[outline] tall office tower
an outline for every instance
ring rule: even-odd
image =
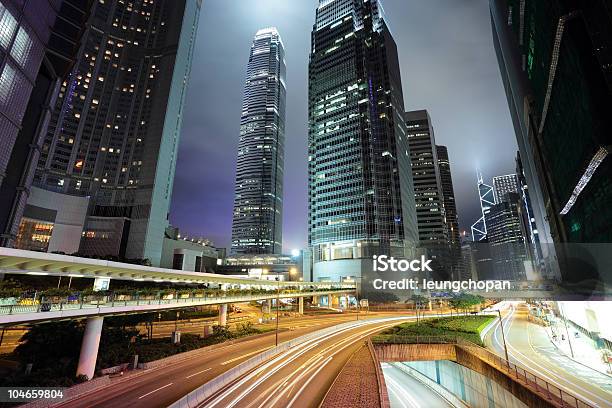
[[[446,146],[436,145],[438,167],[439,171],[442,190],[443,204],[445,216],[453,266],[452,275],[453,279],[460,278],[463,276],[463,264],[461,261],[461,240],[458,222],[458,217],[456,205],[448,150]]]
[[[196,36],[201,0],[128,1],[108,0],[94,3],[74,69],[67,80],[62,84],[35,175],[35,183],[42,188],[73,195],[90,196],[88,215],[79,252],[86,254],[111,255],[128,258],[148,258],[154,266],[159,264],[173,183],[183,110]]]
[[[492,206],[495,205],[495,200],[492,186],[485,184],[481,173],[479,171],[477,185],[482,216],[471,226],[472,240],[475,242],[485,241],[487,237],[487,228],[485,216],[486,211]]]
[[[537,224],[533,214],[530,193],[524,172],[521,158],[519,153],[517,153],[516,160],[516,172],[519,184],[519,193],[521,200],[524,230],[527,232],[526,239],[529,244],[527,247],[529,252],[530,257],[534,262],[537,270],[544,277],[552,277],[548,271],[549,267],[545,262]]]
[[[57,95],[58,83],[69,70],[76,52],[90,5],[88,1],[76,0],[51,1],[35,0],[19,1],[13,0],[1,0],[0,5],[0,246],[14,246],[19,225],[30,190],[34,168],[40,151],[41,137],[47,129],[50,107]]]
[[[285,77],[286,69],[283,42],[276,28],[267,28],[258,31],[255,36],[251,48],[244,91],[235,187],[235,197],[233,215],[231,252],[237,254],[280,254],[282,249],[282,223],[285,123],[285,108],[286,92]]]
[[[403,122],[403,96],[396,44],[386,24],[379,1],[343,0],[320,0],[312,33],[309,76],[309,241],[313,255],[313,272],[315,280],[331,279],[336,281],[345,276],[356,276],[372,270],[371,257],[376,254],[391,254],[395,256],[412,256],[418,240],[408,141]]]
[[[435,266],[435,278],[445,279],[451,276],[452,264],[449,257],[450,241],[448,226],[446,222],[443,193],[433,127],[431,123],[431,118],[426,110],[405,112],[405,121],[410,150],[410,155],[416,207],[416,213],[420,246],[428,250],[428,257],[432,259]]]
[[[440,176],[442,190],[443,204],[445,211],[446,221],[450,243],[454,245],[456,244],[460,245],[460,233],[458,223],[458,216],[455,199],[453,183],[447,146],[436,145],[437,157],[438,165]]]
[[[410,150],[410,154],[416,209],[419,238],[421,245],[448,243],[449,238],[444,208],[442,187],[435,141],[434,132],[429,114],[426,110],[405,112],[405,121]]]
[[[578,1],[566,0],[539,1],[535,0],[490,0],[494,43],[514,125],[525,175],[530,193],[534,216],[542,243],[555,242],[557,247],[544,256],[551,258],[557,256],[561,262],[564,279],[579,280],[588,278],[581,266],[571,267],[572,260],[579,259],[591,263],[588,259],[599,254],[583,254],[594,250],[593,246],[578,245],[582,243],[612,243],[612,159],[608,157],[612,140],[612,22],[609,0]],[[606,270],[595,271],[600,277],[609,276]]]
[[[519,193],[520,189],[517,174],[507,174],[509,175],[497,176],[493,176],[493,189],[495,201],[496,204],[501,202],[506,194],[510,192],[515,193]]]
[[[528,270],[530,270],[525,243],[520,203],[520,196],[514,192],[510,192],[501,197],[501,202],[492,206],[484,213],[487,227],[487,239],[492,260],[492,266],[493,276],[479,276],[480,279],[494,279],[522,281],[526,279]]]

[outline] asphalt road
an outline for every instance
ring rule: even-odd
[[[65,407],[110,407],[114,408],[125,407],[165,407],[177,400],[199,386],[207,382],[250,357],[266,350],[274,345],[274,331],[253,339],[245,339],[235,344],[214,346],[202,349],[202,353],[188,360],[165,367],[148,370],[125,377],[113,378],[110,386],[61,405]],[[356,319],[356,315],[328,315],[293,319],[281,320],[279,326],[287,330],[279,333],[279,343],[320,329]],[[334,374],[327,377],[329,385],[341,367],[339,358],[333,358]],[[293,373],[300,372],[299,365],[292,365]],[[317,380],[311,383],[317,387],[326,385]],[[322,388],[318,392],[325,392],[328,388]],[[345,337],[335,337],[338,342]],[[348,354],[342,354],[342,358],[348,358]],[[372,325],[369,327],[382,327],[379,325]],[[344,349],[346,353],[351,351]]]
[[[399,323],[404,317],[389,317],[372,320],[355,322],[351,326],[332,333],[324,333],[297,346],[263,364],[228,387],[203,404],[205,408],[264,407],[293,408],[311,408],[319,405],[336,377],[350,357],[360,346],[366,337],[385,328]]]
[[[383,372],[388,392],[390,404],[390,408],[452,408],[453,406],[447,401],[432,391],[426,386],[410,375],[390,364],[382,363]]]
[[[597,407],[612,408],[612,378],[574,361],[558,352],[549,340],[544,328],[527,320],[528,310],[526,304],[519,304],[516,308],[508,311],[504,317],[504,328],[510,361],[524,367],[532,373],[539,376],[550,383],[580,398],[587,403]],[[485,342],[487,347],[503,357],[504,349],[500,323],[486,335]]]

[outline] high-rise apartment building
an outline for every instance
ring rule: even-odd
[[[495,199],[495,204],[499,203],[503,201],[504,197],[507,193],[519,193],[520,189],[518,181],[518,178],[516,174],[509,174],[507,175],[497,176],[493,177],[493,191]]]
[[[170,204],[183,112],[202,0],[136,0],[132,1],[108,0],[94,2],[74,68],[62,85],[42,148],[34,183],[42,188],[68,194],[90,197],[87,217],[79,252],[91,255],[111,255],[128,258],[148,258],[154,266],[159,264]]]
[[[90,7],[90,1],[78,0],[49,1],[45,0],[0,0],[0,246],[15,246],[20,223],[30,191],[33,174],[39,155],[43,137],[46,131],[52,106],[57,96],[57,88],[73,64]]]
[[[592,246],[580,245],[586,243],[612,243],[612,160],[609,156],[612,141],[612,17],[608,0],[579,1],[565,0],[540,1],[536,0],[490,0],[494,43],[518,142],[525,177],[528,185],[535,220],[546,258],[559,258],[564,279],[579,280],[588,278],[584,266],[572,266],[576,259],[593,264],[588,258],[597,257]],[[606,269],[598,271],[593,265],[591,278],[609,276]],[[549,243],[556,242],[555,250],[547,250]]]
[[[402,86],[396,45],[385,21],[380,1],[332,0],[319,0],[312,34],[309,74],[309,241],[312,250],[314,280],[337,279],[348,276],[358,276],[371,268],[371,257],[375,254],[391,254],[395,256],[412,256],[409,252],[416,246],[418,240],[408,138],[405,131]]]
[[[282,249],[283,174],[284,166],[285,116],[286,86],[285,82],[286,68],[283,42],[276,28],[265,28],[257,32],[252,43],[248,65],[245,85],[241,120],[233,215],[231,252],[235,254],[280,254]]]

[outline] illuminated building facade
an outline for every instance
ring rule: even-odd
[[[609,154],[612,141],[612,19],[608,0],[597,0],[582,2],[567,0],[538,1],[534,0],[490,0],[494,43],[517,139],[525,177],[528,184],[535,222],[546,258],[558,258],[564,279],[578,280],[610,276],[606,268],[588,274],[583,266],[571,266],[575,259],[587,260],[604,254],[594,253],[595,246],[583,244],[612,242],[612,160]],[[545,244],[555,242],[555,247]]]
[[[60,83],[70,71],[81,40],[82,31],[90,11],[91,2],[80,0],[0,0],[0,246],[14,246],[30,190],[42,143]]]
[[[418,239],[408,140],[405,130],[402,87],[396,44],[385,21],[380,1],[320,0],[312,33],[309,73],[309,242],[312,251],[314,280],[338,280],[348,276],[359,276],[367,269],[371,270],[371,257],[375,254],[389,254],[400,257],[411,256]]]
[[[135,0],[130,2],[108,0],[94,2],[74,68],[62,84],[46,136],[43,143],[34,181],[41,188],[67,194],[90,197],[88,215],[79,251],[84,254],[150,260],[153,265],[159,265],[170,203],[186,94],[201,5],[201,0]]]
[[[242,111],[235,186],[235,197],[233,215],[231,252],[235,254],[267,254],[280,253],[282,249],[282,225],[285,116],[286,87],[285,82],[286,68],[283,42],[276,28],[267,28],[258,31],[253,39],[247,68]]]

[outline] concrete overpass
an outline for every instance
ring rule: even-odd
[[[101,260],[5,248],[0,248],[0,274],[13,274],[119,280],[143,282],[206,285],[217,289],[213,290],[198,289],[187,297],[178,295],[170,297],[159,294],[151,296],[91,295],[77,300],[62,299],[49,302],[34,301],[32,305],[21,305],[16,300],[6,301],[0,307],[0,326],[41,323],[57,320],[87,319],[77,372],[92,379],[94,373],[104,316],[120,314],[140,313],[207,305],[219,305],[219,325],[226,325],[228,304],[279,298],[298,298],[299,311],[303,313],[303,298],[313,296],[330,296],[330,306],[337,302],[339,296],[355,293],[355,282],[322,282],[278,281],[262,280],[152,267]]]

